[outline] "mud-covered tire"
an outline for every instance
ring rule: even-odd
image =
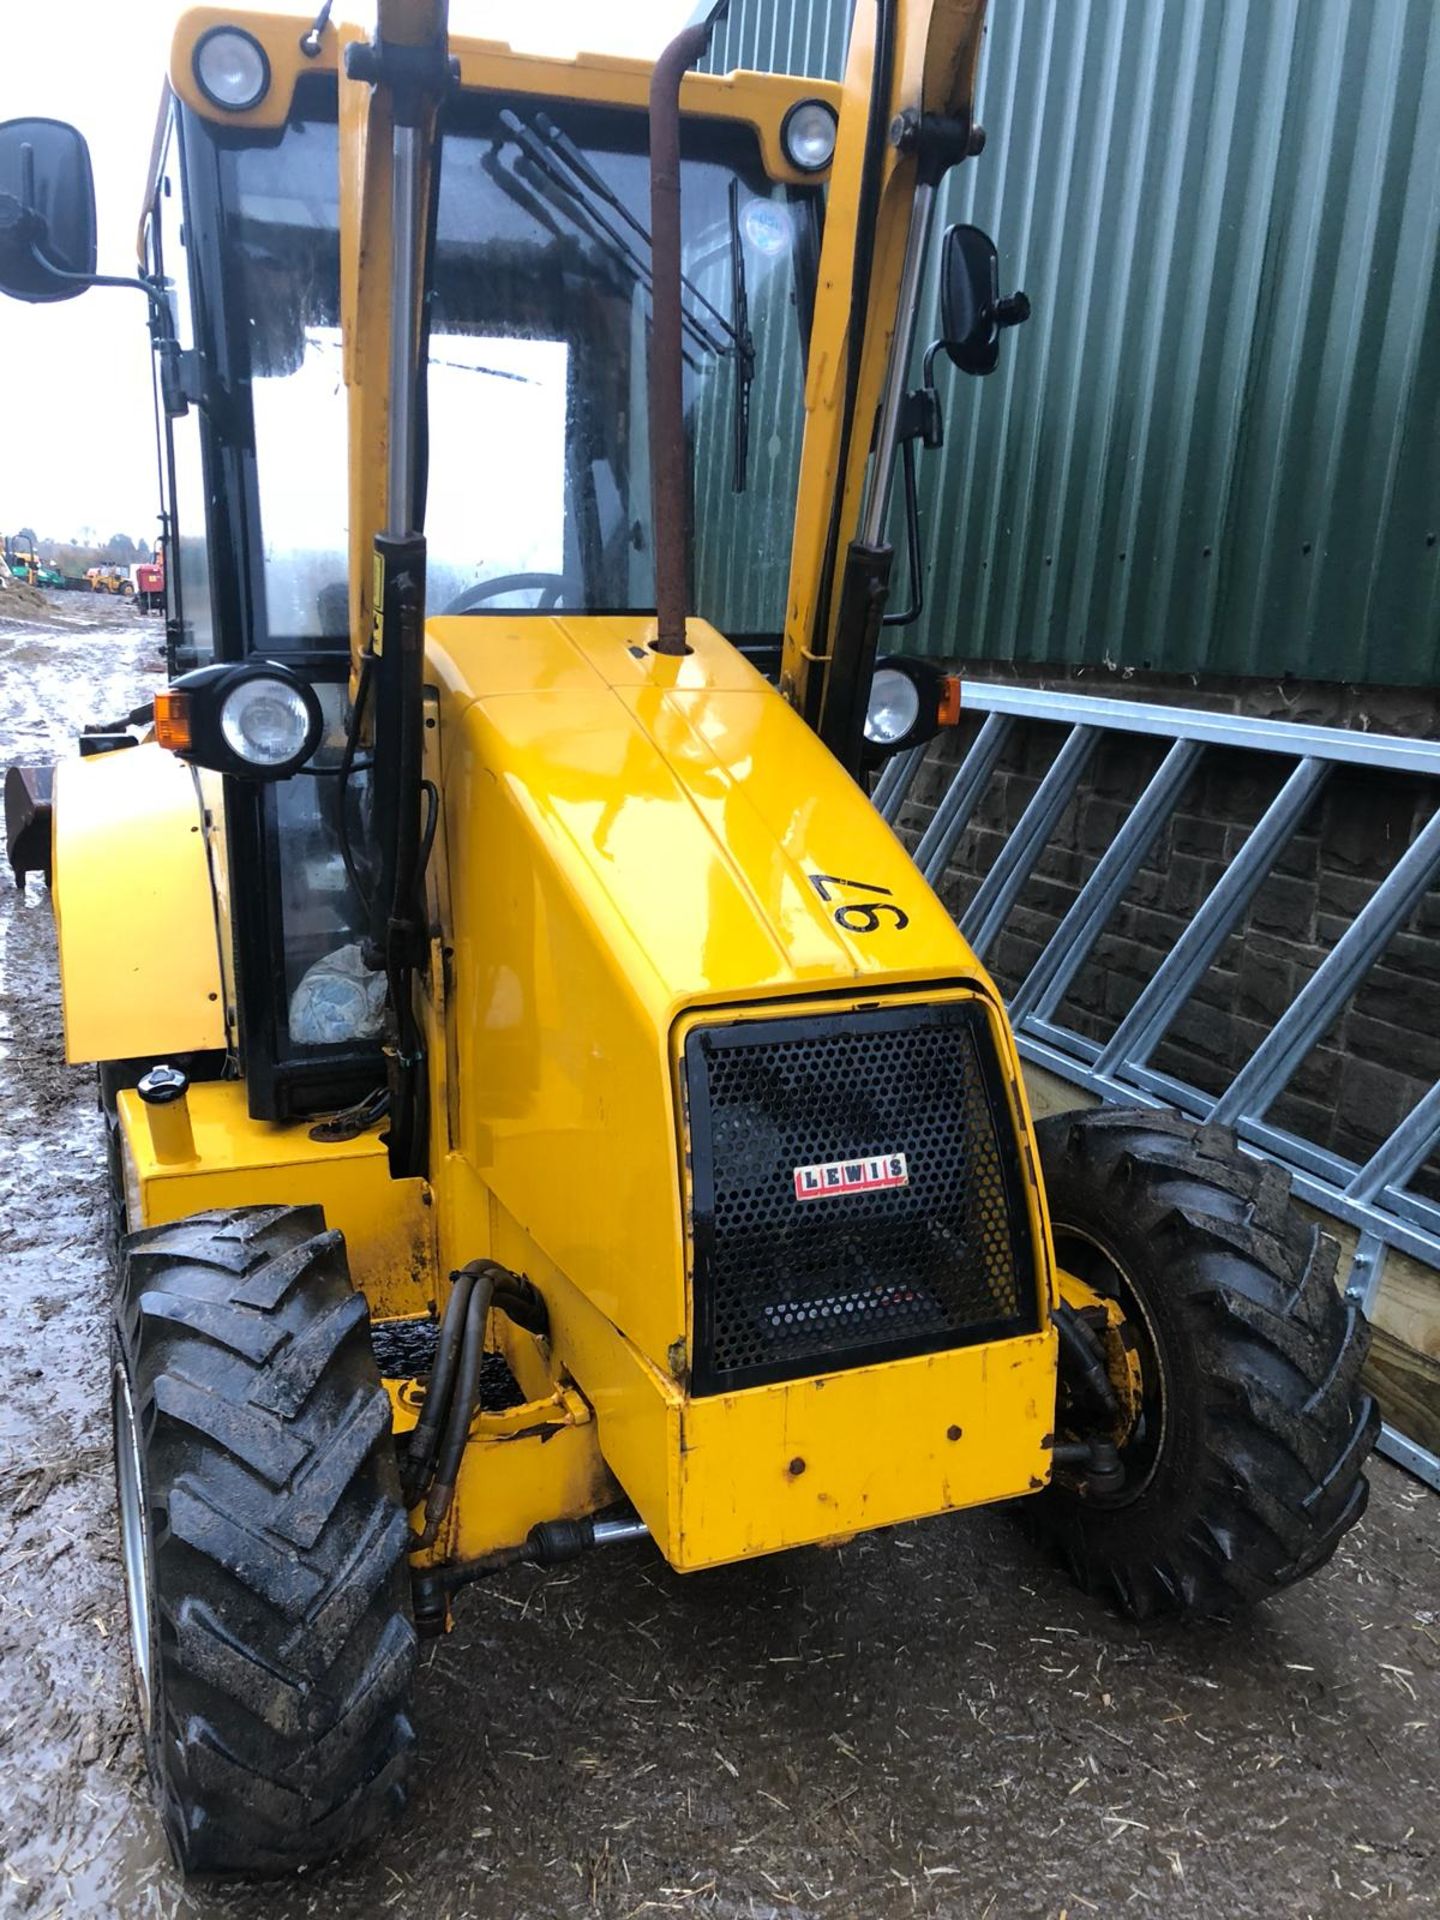
[[[204,1214],[127,1236],[115,1303],[113,1361],[121,1535],[149,1766],[176,1862],[188,1872],[281,1872],[314,1863],[365,1840],[403,1806],[415,1741],[408,1712],[417,1652],[407,1566],[407,1519],[401,1507],[389,1408],[371,1349],[366,1301],[350,1287],[342,1235],[327,1231],[319,1207],[256,1207]],[[127,1527],[127,1473],[141,1518]]]
[[[1028,1506],[1084,1588],[1107,1594],[1135,1618],[1164,1613],[1232,1614],[1320,1568],[1364,1510],[1369,1490],[1362,1469],[1378,1432],[1379,1414],[1359,1381],[1370,1338],[1364,1318],[1335,1288],[1338,1247],[1295,1208],[1285,1172],[1241,1153],[1230,1131],[1147,1110],[1101,1110],[1053,1117],[1036,1128],[1060,1263],[1121,1300],[1135,1320],[1147,1380],[1148,1439],[1135,1447],[1126,1488],[1108,1504],[1058,1482]]]

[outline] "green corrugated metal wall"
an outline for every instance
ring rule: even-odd
[[[941,371],[947,446],[923,459],[927,607],[916,633],[925,652],[981,659],[1421,685],[1440,680],[1440,9],[1435,0],[992,0],[979,99],[988,149],[951,179],[945,219],[973,219],[997,238],[1005,283],[1031,294],[1034,320],[1005,341],[1002,370],[984,382]],[[850,0],[740,0],[713,62],[838,73]]]
[[[740,69],[838,78],[843,70],[853,0],[734,0],[714,36],[703,67],[717,74]]]

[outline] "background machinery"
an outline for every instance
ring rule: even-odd
[[[118,564],[106,563],[85,570],[91,592],[130,598],[135,597],[136,587],[129,568]]]
[[[58,589],[64,585],[63,577],[58,569],[42,560],[39,551],[39,543],[33,531],[23,528],[17,535],[3,537],[3,561],[10,576],[33,586]]]
[[[164,547],[159,545],[153,560],[137,562],[132,571],[132,578],[138,602],[143,612],[163,613],[165,609],[165,560]]]
[[[971,116],[981,0],[883,0],[858,7],[843,86],[767,75],[695,76],[709,22],[688,27],[655,64],[540,59],[449,36],[443,4],[382,0],[375,30],[208,7],[180,19],[146,195],[141,269],[163,417],[173,679],[144,722],[57,771],[53,801],[29,806],[22,874],[52,832],[67,1052],[98,1064],[119,1237],[112,1374],[119,1520],[141,1718],[166,1831],[190,1870],[278,1870],[320,1858],[372,1832],[406,1795],[417,1635],[444,1630],[457,1589],[519,1558],[546,1564],[645,1533],[680,1572],[1019,1496],[1080,1576],[1133,1612],[1229,1613],[1318,1568],[1362,1510],[1375,1411],[1359,1385],[1366,1330],[1333,1287],[1334,1251],[1225,1131],[1121,1111],[1032,1126],[1013,1040],[996,990],[865,794],[870,771],[953,716],[954,683],[887,648],[893,476],[943,430],[932,365],[984,375],[1027,304],[1001,295],[994,245],[964,226],[939,241],[945,332],[911,389],[912,338],[937,183],[984,144]],[[73,128],[32,119],[0,126],[0,285],[24,300],[64,299],[97,282],[89,156]]]

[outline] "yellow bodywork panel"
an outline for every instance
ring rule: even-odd
[[[689,1401],[682,1407],[676,1473],[676,1532],[666,1551],[673,1564],[687,1570],[1036,1491],[1048,1480],[1054,1408],[1055,1335],[1048,1332]]]
[[[192,1084],[186,1098],[196,1157],[177,1164],[160,1159],[146,1106],[132,1090],[118,1095],[128,1215],[133,1226],[156,1226],[208,1209],[264,1204],[318,1204],[324,1208],[327,1225],[344,1233],[353,1283],[366,1291],[374,1317],[398,1317],[425,1311],[439,1295],[433,1253],[433,1212],[426,1183],[421,1179],[390,1180],[385,1148],[376,1129],[350,1141],[330,1143],[312,1140],[308,1123],[276,1124],[250,1118],[243,1082],[217,1081]]]
[[[690,656],[677,658],[648,651],[655,623],[632,617],[489,617],[430,621],[429,669],[440,690],[448,781],[457,803],[447,809],[447,835],[472,836],[469,808],[478,785],[502,787],[515,824],[562,875],[564,888],[604,935],[604,957],[636,1002],[663,1032],[682,1005],[732,1002],[824,985],[985,978],[971,951],[891,830],[809,730],[742,655],[702,620],[689,622]],[[841,914],[847,875],[859,875],[892,904],[874,917]],[[476,938],[457,904],[452,918],[458,939]],[[460,885],[466,864],[451,848],[452,885]],[[828,900],[813,876],[836,883]]]
[[[433,1546],[415,1555],[416,1566],[475,1559],[522,1544],[534,1525],[560,1517],[578,1518],[619,1502],[624,1493],[602,1459],[592,1408],[574,1387],[550,1381],[543,1343],[499,1321],[499,1345],[522,1387],[541,1396],[497,1413],[482,1411],[472,1423],[452,1506]],[[397,1433],[414,1426],[422,1402],[415,1382],[389,1381]],[[411,1515],[417,1535],[423,1524],[423,1502]],[[532,1349],[531,1370],[517,1346]],[[534,1367],[541,1372],[538,1383],[526,1378]]]
[[[1052,1331],[706,1397],[691,1397],[596,1312],[513,1221],[496,1219],[496,1256],[534,1278],[550,1304],[558,1357],[581,1383],[595,1411],[599,1449],[671,1564],[685,1572],[1035,1491],[1049,1481],[1054,1407],[1056,1342]]]
[[[691,1311],[684,1138],[677,1117],[677,1060],[692,1023],[971,997],[986,1006],[1021,1147],[1043,1327],[1050,1298],[1049,1246],[1017,1057],[992,985],[894,834],[778,694],[704,621],[690,622],[688,658],[654,655],[645,619],[499,614],[429,623],[427,676],[437,687],[430,772],[444,792],[435,917],[444,928],[443,992],[432,999],[431,1057],[445,1060],[436,1094],[433,1170],[443,1267],[483,1252],[532,1278],[550,1305],[555,1360],[593,1406],[599,1451],[675,1566],[689,1569],[1030,1490],[1046,1481],[1054,1413],[1055,1345],[1050,1331],[700,1399],[688,1393]]]
[[[193,772],[158,746],[147,744],[123,751],[61,762],[56,771],[53,901],[57,920],[66,1056],[71,1063],[150,1057],[224,1048],[226,1041],[221,969],[201,805]]]
[[[680,1014],[707,1006],[779,1005],[817,991],[879,992],[968,983],[994,999],[974,956],[888,826],[784,701],[711,627],[692,620],[689,658],[650,653],[643,619],[486,616],[429,623],[429,674],[439,685],[449,900],[440,917],[452,929],[445,1032],[432,1035],[431,1054],[449,1048],[451,1145],[568,1278],[660,1368],[688,1338],[683,1221],[670,1044]],[[442,1191],[442,1243],[452,1244]]]
[[[454,1502],[432,1554],[418,1555],[416,1563],[479,1559],[498,1550],[520,1546],[535,1525],[561,1517],[577,1519],[623,1500],[623,1492],[608,1469],[599,1448],[596,1425],[578,1395],[571,1395],[585,1417],[574,1421],[563,1406],[556,1409],[558,1418],[542,1418],[552,1410],[541,1406],[519,1409],[531,1422],[510,1432],[500,1431],[481,1418],[463,1455]]]

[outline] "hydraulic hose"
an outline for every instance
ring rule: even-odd
[[[425,1544],[429,1544],[450,1502],[461,1456],[476,1407],[487,1317],[492,1307],[535,1337],[549,1337],[549,1318],[544,1298],[529,1280],[491,1261],[479,1259],[454,1273],[421,1416],[411,1435],[401,1469],[402,1491],[407,1509],[426,1498]]]
[[[402,1473],[407,1507],[415,1504],[431,1478],[436,1448],[448,1408],[470,1296],[484,1263],[475,1261],[452,1275],[452,1290],[442,1318],[439,1340],[419,1421],[411,1433]]]
[[[1058,1302],[1053,1310],[1052,1317],[1059,1336],[1062,1364],[1068,1359],[1073,1371],[1072,1377],[1085,1387],[1106,1416],[1113,1418],[1120,1412],[1117,1397],[1104,1365],[1103,1350],[1074,1309],[1064,1302]]]
[[[420,1548],[431,1546],[453,1499],[460,1464],[477,1404],[487,1322],[497,1277],[504,1271],[487,1262],[476,1262],[477,1271],[468,1298],[459,1361],[432,1482],[426,1500],[423,1529],[416,1544]]]
[[[504,1313],[515,1325],[537,1337],[549,1338],[549,1315],[543,1297],[533,1283],[522,1276],[498,1268],[492,1305],[495,1310]]]

